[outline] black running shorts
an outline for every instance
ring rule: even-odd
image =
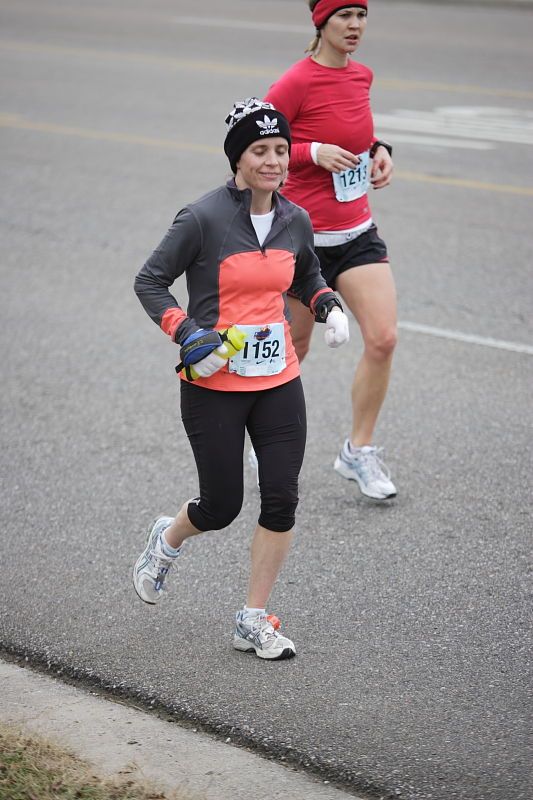
[[[369,229],[351,241],[344,244],[325,247],[315,247],[315,251],[319,259],[322,274],[329,287],[335,289],[338,275],[354,267],[377,263],[388,263],[389,259],[385,242],[379,237],[377,227],[373,224]]]

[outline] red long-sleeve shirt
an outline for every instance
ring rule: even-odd
[[[269,90],[265,99],[270,102],[286,116],[291,128],[292,144],[288,178],[283,189],[284,196],[309,211],[314,231],[346,230],[362,224],[372,217],[367,194],[353,201],[341,203],[336,200],[331,173],[313,163],[310,152],[311,142],[335,144],[355,154],[367,151],[375,140],[370,102],[370,89],[373,77],[372,69],[351,60],[345,68],[324,67],[307,57],[292,66]]]

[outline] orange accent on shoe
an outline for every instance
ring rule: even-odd
[[[271,614],[267,615],[267,619],[272,625],[275,630],[278,630],[281,626],[281,622],[279,618],[275,615]]]

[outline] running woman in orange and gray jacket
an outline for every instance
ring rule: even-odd
[[[290,124],[293,139],[288,180],[283,189],[284,196],[308,210],[313,225],[315,246],[325,281],[336,289],[359,323],[365,349],[355,372],[352,388],[352,428],[334,464],[335,468],[343,477],[357,481],[363,494],[380,501],[396,495],[396,489],[374,443],[374,430],[387,391],[396,336],[396,292],[385,243],[379,236],[372,216],[367,193],[370,184],[375,190],[387,186],[392,175],[391,145],[375,138],[369,96],[373,75],[368,67],[349,58],[359,45],[367,25],[367,0],[345,4],[337,0],[310,0],[309,4],[317,35],[309,47],[310,55],[292,66],[270,89],[266,98],[285,114]],[[300,362],[308,351],[314,321],[291,299],[292,335]]]
[[[175,563],[184,541],[202,532],[224,528],[239,515],[243,498],[243,452],[246,429],[258,456],[261,509],[251,548],[251,568],[246,605],[237,613],[233,645],[239,651],[253,651],[263,659],[285,659],[295,654],[294,643],[276,629],[266,613],[266,604],[290,546],[298,498],[298,477],[304,454],[306,431],[306,414],[297,358],[291,338],[287,314],[286,294],[289,289],[312,319],[325,323],[325,341],[333,348],[348,340],[348,322],[341,305],[320,274],[308,214],[277,192],[287,173],[291,140],[288,122],[272,105],[253,98],[237,103],[227,119],[228,129],[224,147],[235,178],[180,211],[164,239],[137,275],[134,289],[149,315],[181,348],[181,415],[198,467],[199,497],[184,503],[175,517],[160,517],[150,529],[146,546],[134,566],[134,586],[141,600],[154,604],[160,600],[168,573]],[[168,288],[185,272],[189,297],[187,312],[174,299]],[[238,333],[246,336],[244,348],[229,350],[229,332],[236,324]]]

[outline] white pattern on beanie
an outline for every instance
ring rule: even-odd
[[[274,106],[271,103],[262,101],[256,97],[251,97],[240,101],[236,101],[232,110],[225,119],[225,122],[228,128],[228,132],[241,120],[248,115],[261,110],[275,110]]]

